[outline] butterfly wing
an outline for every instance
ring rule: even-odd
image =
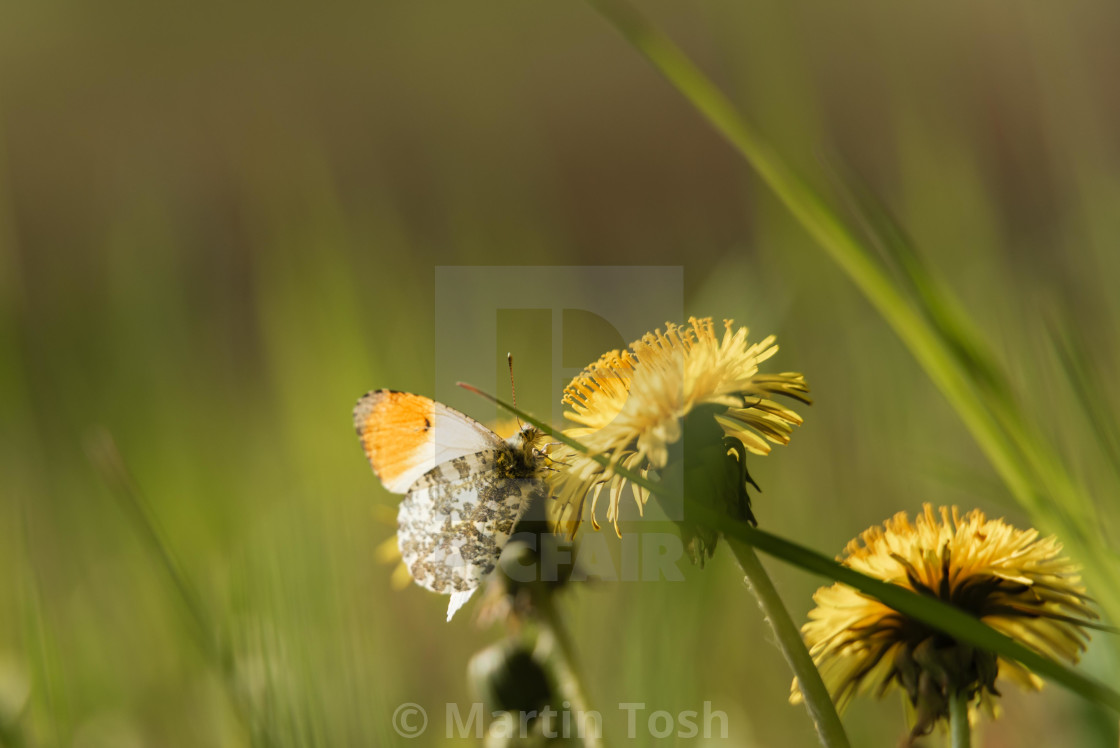
[[[545,498],[547,493],[544,483],[536,478],[514,478],[503,474],[495,462],[501,450],[487,450],[442,463],[417,481],[401,504],[398,516],[398,541],[403,560],[417,583],[432,591],[453,595],[449,618],[486,576],[494,570],[502,550],[533,497]]]
[[[416,480],[440,464],[456,458],[499,447],[503,442],[494,432],[459,411],[422,396],[390,390],[376,390],[368,393],[359,400],[354,410],[354,424],[366,455],[374,471],[389,491],[404,494]]]

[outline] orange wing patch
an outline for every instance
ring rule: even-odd
[[[422,463],[431,461],[434,453],[435,402],[419,395],[390,390],[377,390],[362,396],[354,410],[354,424],[364,451],[374,471],[389,490],[400,494],[409,487],[400,485],[402,477],[412,472]]]

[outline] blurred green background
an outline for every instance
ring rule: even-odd
[[[437,265],[663,265],[683,267],[685,314],[733,318],[782,344],[769,369],[805,372],[816,400],[790,446],[751,464],[764,493],[754,503],[763,527],[832,555],[864,528],[928,501],[978,507],[1027,525],[959,420],[886,325],[701,118],[584,3],[165,4],[9,2],[0,29],[0,738],[16,746],[396,745],[388,720],[401,701],[428,707],[435,725],[416,745],[441,743],[443,703],[470,704],[465,662],[500,633],[442,619],[446,600],[413,587],[395,592],[373,550],[392,534],[392,497],[372,477],[349,424],[354,399],[373,387],[435,392],[434,276]],[[818,185],[842,162],[886,202],[991,341],[1019,387],[1015,394],[1052,437],[1080,481],[1099,497],[1115,538],[1117,477],[1101,438],[1081,419],[1045,331],[1052,324],[1079,334],[1089,371],[1106,385],[1097,407],[1115,424],[1120,262],[1120,5],[1103,0],[1072,3],[643,2],[640,7],[689,51],[794,164]],[[805,710],[787,705],[790,674],[731,558],[721,553],[704,569],[685,568],[686,583],[599,584],[571,591],[564,603],[593,705],[605,712],[608,742],[625,742],[619,701],[675,712],[711,705],[729,715],[729,746],[815,745]],[[1051,685],[1040,695],[1006,689],[1004,718],[981,728],[978,745],[1116,746],[1116,718]],[[86,456],[89,434],[109,430],[230,659],[224,671],[195,636],[190,614],[150,542]],[[503,317],[499,349],[514,349],[522,402],[546,415],[554,403],[537,315]],[[905,730],[900,700],[857,701],[845,719],[855,746],[893,746]],[[795,619],[804,617],[819,579],[768,561]],[[1084,668],[1107,674],[1100,634]],[[583,364],[618,340],[588,340]],[[621,286],[616,294],[641,305],[643,288]],[[508,391],[497,360],[491,390]]]

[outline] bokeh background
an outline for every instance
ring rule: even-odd
[[[437,724],[417,745],[440,743],[442,704],[471,702],[465,663],[501,632],[443,620],[444,599],[413,587],[396,592],[374,549],[392,535],[393,498],[375,481],[354,440],[349,413],[356,396],[376,386],[428,393],[447,384],[434,364],[435,267],[449,265],[665,265],[683,268],[684,314],[732,317],[782,344],[772,369],[804,371],[816,400],[791,445],[753,463],[762,526],[831,554],[864,528],[928,501],[981,507],[1021,525],[1027,522],[948,405],[881,319],[705,122],[584,3],[169,4],[17,2],[6,5],[0,45],[0,740],[33,746],[396,745],[388,720],[401,701],[426,705]],[[1071,3],[641,2],[642,9],[684,46],[810,181],[827,187],[830,171],[856,172],[890,208],[995,347],[1024,405],[1115,519],[1115,480],[1099,438],[1079,416],[1045,333],[1049,325],[1075,331],[1106,396],[1096,405],[1115,423],[1120,263],[1120,5],[1102,0]],[[625,742],[619,701],[676,712],[710,703],[730,716],[730,746],[815,745],[805,710],[787,705],[789,673],[731,558],[721,553],[705,569],[684,568],[685,583],[588,584],[563,598],[592,702],[605,713],[608,741]],[[1116,718],[1051,685],[1040,695],[1006,690],[1004,718],[980,729],[978,745],[1116,746]],[[539,316],[505,314],[498,346],[517,355],[519,395],[528,408],[550,414],[556,386]],[[101,428],[111,434],[164,539],[154,545],[89,457],[87,446]],[[893,746],[905,729],[900,699],[857,702],[844,718],[856,746]],[[211,658],[157,548],[173,552],[229,662]],[[803,618],[819,579],[768,561],[794,617]],[[590,323],[569,367],[623,342]],[[1107,674],[1100,635],[1083,667]],[[643,288],[620,284],[614,293],[642,304]],[[505,394],[502,360],[487,387]]]

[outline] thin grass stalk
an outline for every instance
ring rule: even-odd
[[[1100,374],[1090,362],[1086,349],[1086,343],[1078,337],[1072,325],[1055,323],[1050,332],[1050,340],[1076,400],[1083,418],[1090,425],[1116,479],[1120,482],[1120,421],[1114,417],[1114,410]]]
[[[234,680],[232,655],[219,639],[217,627],[155,520],[144,497],[126,466],[111,435],[103,430],[91,435],[86,442],[89,457],[129,514],[146,544],[158,560],[178,594],[191,622],[190,629],[203,653],[220,675],[241,728],[247,736],[252,723]]]

